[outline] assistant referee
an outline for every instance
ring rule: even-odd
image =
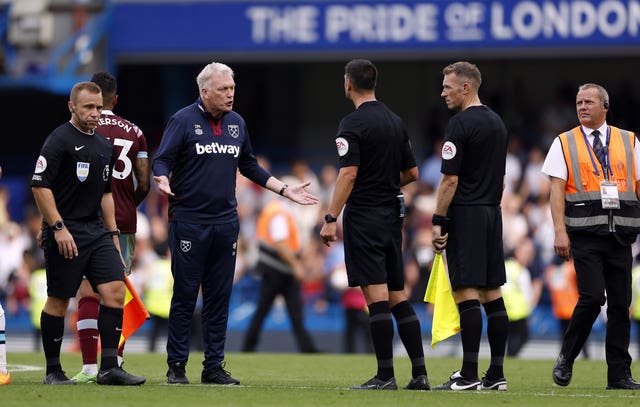
[[[500,287],[506,283],[505,265],[502,238],[502,219],[500,206],[504,182],[507,141],[506,127],[500,117],[488,107],[481,103],[478,93],[481,82],[481,73],[475,65],[468,62],[457,62],[444,68],[443,90],[441,94],[449,109],[459,112],[448,121],[443,144],[441,171],[443,175],[437,191],[436,211],[433,217],[433,245],[436,252],[442,252],[446,246],[450,278],[460,316],[461,339],[463,350],[463,361],[461,370],[454,373],[445,384],[432,388],[436,390],[507,390],[507,383],[503,373],[503,366],[508,328],[508,319]],[[478,379],[478,357],[483,323],[481,311],[481,303],[487,315],[487,331],[491,353],[490,366],[482,380]]]

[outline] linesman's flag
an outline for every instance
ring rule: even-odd
[[[432,324],[432,341],[431,345],[433,349],[437,343],[454,335],[460,331],[460,319],[458,310],[454,299],[448,274],[445,268],[441,254],[437,253],[435,256],[424,299],[424,301],[434,305]]]
[[[119,347],[139,328],[143,325],[146,320],[150,318],[150,316],[145,306],[127,276],[125,276],[126,294],[123,314],[122,331],[119,343]]]

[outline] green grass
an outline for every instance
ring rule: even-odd
[[[187,374],[193,384],[184,386],[166,385],[165,354],[127,354],[125,368],[130,372],[147,376],[147,383],[140,387],[113,387],[90,384],[70,386],[42,386],[44,358],[42,353],[9,353],[9,359],[13,382],[10,386],[0,386],[0,407],[44,407],[151,406],[155,407],[222,406],[419,406],[423,407],[446,406],[452,407],[502,405],[533,406],[593,406],[610,405],[615,406],[636,405],[640,404],[640,391],[606,391],[606,366],[604,361],[575,361],[573,384],[565,388],[554,385],[551,379],[552,360],[506,359],[505,372],[510,389],[506,392],[415,392],[403,390],[395,391],[352,391],[347,387],[363,382],[371,377],[376,369],[373,355],[295,354],[251,354],[227,353],[227,369],[242,382],[242,386],[226,387],[199,385],[202,355],[194,352],[187,367]],[[459,368],[460,360],[453,358],[427,358],[430,384],[439,384],[447,380],[450,373]],[[396,358],[395,366],[397,383],[403,387],[410,380],[410,364],[407,358]],[[79,354],[63,354],[62,358],[63,366],[70,377],[82,366]],[[481,369],[486,369],[487,361],[481,359]],[[633,369],[637,378],[640,374],[634,363]],[[20,369],[27,366],[35,367],[39,370]]]

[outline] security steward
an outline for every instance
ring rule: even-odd
[[[640,389],[640,384],[632,378],[630,367],[632,359],[628,350],[630,339],[630,320],[632,251],[631,246],[640,230],[640,205],[638,201],[640,149],[633,133],[607,124],[606,115],[609,108],[609,95],[601,85],[589,83],[579,87],[576,99],[576,107],[580,126],[559,135],[554,141],[541,171],[551,178],[550,203],[555,232],[554,247],[557,255],[564,259],[574,258],[579,298],[564,336],[560,353],[552,372],[554,383],[566,387],[572,379],[573,362],[580,352],[603,305],[607,302],[606,351],[608,389]]]
[[[283,295],[289,317],[300,352],[307,353],[318,352],[308,332],[304,327],[303,316],[304,306],[301,291],[301,283],[305,276],[305,271],[299,257],[301,246],[298,229],[295,220],[289,207],[285,202],[276,198],[266,205],[259,216],[257,223],[257,237],[259,241],[259,256],[256,271],[262,278],[260,297],[253,317],[244,340],[243,351],[248,352],[253,352],[258,344],[260,332],[264,321],[271,309],[277,295]]]

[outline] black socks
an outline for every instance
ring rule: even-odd
[[[388,301],[380,301],[369,305],[369,321],[372,340],[377,359],[378,371],[376,376],[381,380],[386,381],[394,377],[393,358],[393,345],[394,327],[390,307]]]

